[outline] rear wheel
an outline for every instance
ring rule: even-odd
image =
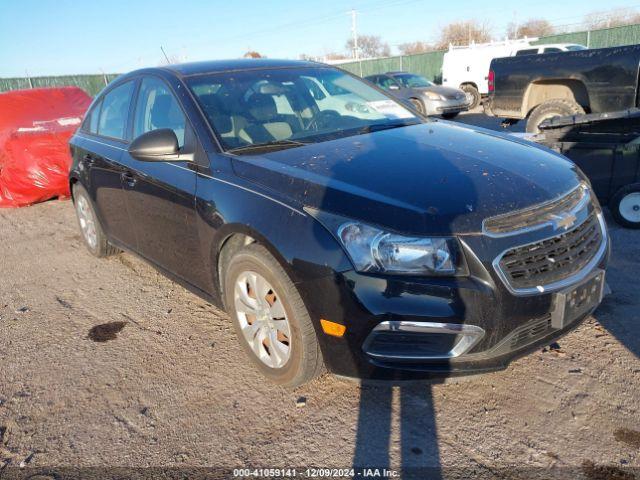
[[[461,90],[465,92],[469,101],[469,110],[476,108],[480,104],[481,100],[481,96],[478,90],[475,86],[469,84],[465,84],[460,87]]]
[[[640,228],[640,184],[634,184],[623,187],[613,197],[610,203],[610,208],[613,216],[617,223],[627,228],[631,228],[636,229]]]
[[[84,242],[87,248],[91,254],[97,257],[104,257],[118,253],[118,249],[110,245],[95,212],[93,204],[85,188],[81,185],[77,183],[73,185],[73,197],[76,214]]]
[[[546,101],[536,107],[531,113],[527,121],[526,130],[529,133],[540,133],[539,125],[545,120],[556,117],[583,114],[585,113],[583,108],[578,104],[572,100],[560,99],[556,99]]]
[[[426,114],[426,110],[425,106],[421,100],[412,98],[411,97],[410,101],[414,107],[421,115],[425,115]]]
[[[261,245],[254,243],[244,247],[231,257],[225,270],[224,285],[225,305],[234,325],[238,339],[254,365],[260,370],[262,374],[275,383],[290,387],[294,387],[309,381],[321,372],[323,365],[321,353],[315,331],[308,312],[295,285],[274,257]]]

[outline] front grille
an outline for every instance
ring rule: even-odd
[[[499,267],[511,287],[515,289],[533,288],[550,284],[567,278],[581,270],[591,261],[598,251],[603,240],[598,218],[594,212],[581,224],[570,231],[542,241],[508,250],[499,261]]]
[[[590,198],[590,193],[587,186],[581,184],[567,194],[557,199],[521,210],[485,219],[483,223],[483,228],[486,233],[491,236],[496,236],[513,235],[532,228],[539,228],[547,224],[552,224],[556,221],[558,217],[568,212],[579,211],[587,204]]]

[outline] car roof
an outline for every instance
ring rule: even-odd
[[[316,62],[299,60],[286,60],[259,58],[244,58],[240,59],[220,60],[195,62],[164,66],[158,68],[171,71],[181,76],[186,76],[229,71],[246,70],[268,68],[286,68],[319,66],[320,64]]]

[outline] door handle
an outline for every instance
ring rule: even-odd
[[[137,183],[137,180],[135,176],[130,172],[126,172],[121,174],[121,179],[125,182],[127,186],[132,187]]]

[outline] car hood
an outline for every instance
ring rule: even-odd
[[[443,96],[447,99],[466,98],[466,96],[464,92],[456,88],[437,85],[435,86],[419,88],[413,89],[419,92],[424,92],[428,91],[436,93]]]
[[[473,233],[481,231],[483,219],[550,200],[574,188],[581,180],[575,165],[565,158],[537,145],[484,129],[463,127],[447,122],[432,121],[427,123],[338,139],[259,155],[233,157],[232,165],[237,175],[271,190],[274,197],[297,206],[308,206],[386,227],[397,232],[438,235]]]

